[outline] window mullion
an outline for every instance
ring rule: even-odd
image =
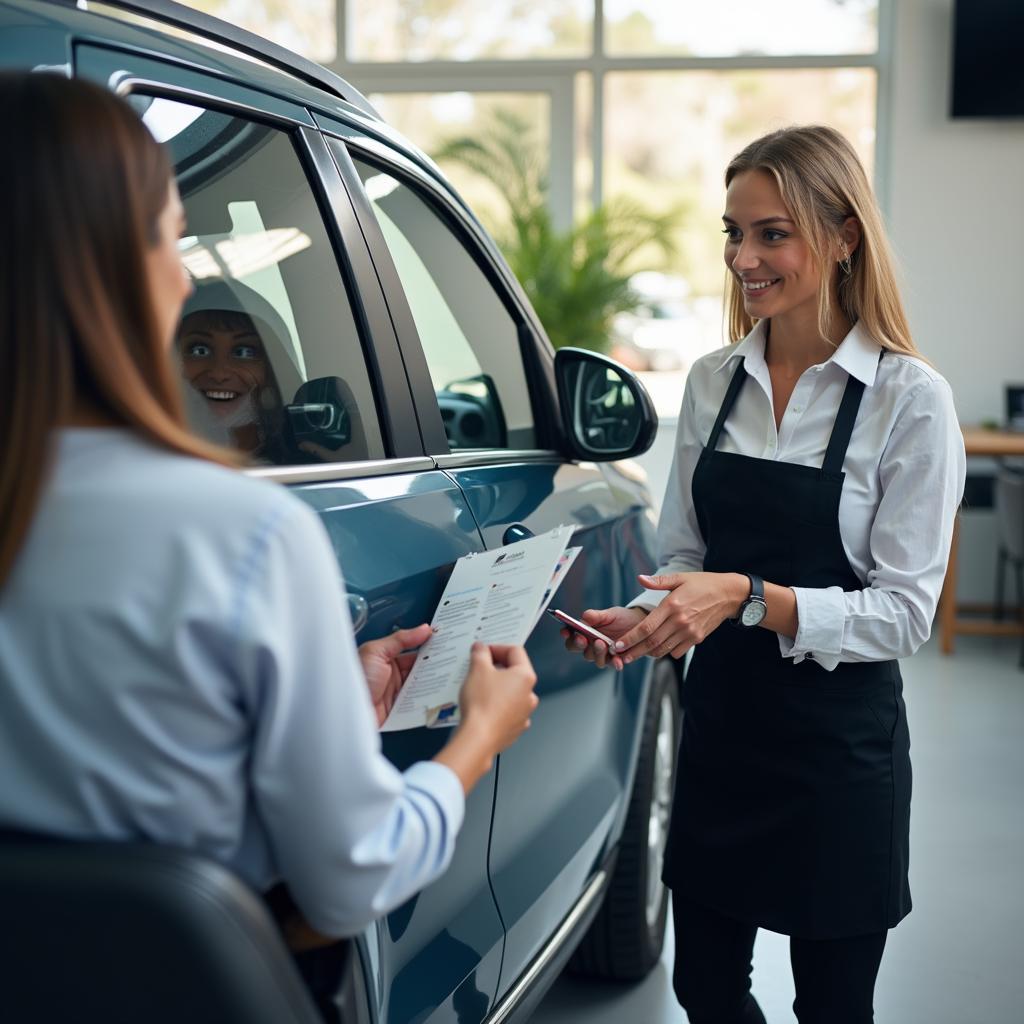
[[[879,0],[878,47],[877,61],[874,189],[883,212],[888,212],[889,197],[891,137],[892,119],[891,115],[893,78],[893,45],[895,14],[895,0]]]
[[[335,62],[344,65],[347,61],[348,56],[347,49],[347,41],[348,37],[347,28],[348,0],[336,0],[336,12],[335,21],[336,37]]]
[[[592,205],[595,210],[599,208],[603,200],[604,100],[604,70],[601,66],[606,59],[605,46],[605,31],[604,0],[594,0],[594,47],[591,61],[588,62],[592,77],[592,119],[591,142],[592,178],[591,195]]]

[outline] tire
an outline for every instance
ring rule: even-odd
[[[622,981],[637,981],[646,976],[658,961],[662,951],[668,908],[668,891],[661,882],[661,871],[678,756],[680,713],[676,662],[663,658],[656,663],[642,731],[636,775],[614,872],[598,915],[569,963],[569,971],[580,976]]]

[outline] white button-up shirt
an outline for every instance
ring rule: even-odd
[[[709,438],[738,359],[743,359],[748,377],[723,427],[716,449],[764,459],[820,468],[848,377],[862,380],[866,386],[843,468],[845,475],[839,510],[839,528],[846,556],[865,589],[846,593],[839,587],[813,589],[794,587],[799,623],[796,638],[778,637],[781,654],[798,662],[809,656],[831,671],[840,661],[886,660],[910,655],[928,638],[945,573],[955,516],[965,485],[965,451],[949,385],[942,376],[922,360],[889,350],[879,363],[880,346],[855,325],[828,361],[807,368],[796,384],[779,428],[775,426],[771,383],[765,357],[766,321],[760,321],[742,342],[703,357],[694,364],[687,379],[677,430],[676,449],[659,524],[659,574],[701,570],[706,549],[693,508],[691,481],[699,456]],[[668,592],[646,590],[632,604],[655,607]],[[751,498],[751,529],[758,529],[756,493]]]

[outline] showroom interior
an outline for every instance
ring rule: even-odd
[[[208,0],[196,6],[244,25],[327,65],[357,86],[392,124],[429,153],[466,134],[501,128],[494,112],[511,111],[525,127],[524,141],[543,161],[550,215],[563,231],[607,199],[622,198],[676,219],[673,256],[651,246],[643,251],[645,278],[677,311],[675,351],[661,370],[639,365],[662,420],[658,441],[641,461],[656,493],[663,487],[687,361],[720,343],[721,264],[718,260],[721,167],[750,137],[789,123],[824,121],[847,133],[869,170],[899,262],[910,323],[919,347],[951,383],[962,426],[1007,425],[1007,386],[1024,382],[1024,350],[1020,337],[1018,235],[1024,220],[1024,107],[1014,116],[952,116],[954,0],[806,0],[773,6],[769,18],[757,3],[690,4],[672,0],[543,0],[486,4],[473,0],[301,0],[290,5]],[[876,1019],[884,1024],[1006,1023],[1019,1018],[1024,992],[1016,940],[1024,912],[1024,831],[1016,806],[1024,772],[1024,685],[1019,636],[950,635],[942,653],[938,625],[926,647],[904,668],[915,764],[911,876],[916,910],[890,937],[876,992]],[[656,1024],[683,1020],[670,986],[670,948],[654,972],[638,986],[594,985],[564,977],[551,989],[533,1018],[540,1024],[633,1021]],[[998,532],[991,491],[998,459],[979,454],[968,461],[968,488],[960,523],[956,601],[962,607],[991,605],[996,579]],[[762,931],[755,952],[754,991],[772,1024],[794,1022],[786,940]],[[457,159],[440,164],[495,234],[500,234],[508,203],[503,192]]]
[[[966,443],[967,480],[941,600],[929,641],[902,665],[913,758],[910,879],[915,910],[889,934],[874,996],[878,1024],[1011,1024],[1022,1019],[1024,988],[1019,936],[1024,919],[1024,819],[1018,807],[1024,772],[1024,351],[1020,320],[1024,207],[1024,76],[1014,70],[1024,38],[1019,0],[684,0],[178,0],[319,63],[354,86],[381,115],[379,144],[392,129],[421,150],[456,188],[513,268],[546,268],[521,284],[554,346],[590,349],[617,359],[645,386],[659,423],[652,445],[615,471],[647,488],[657,510],[668,481],[684,387],[692,363],[724,346],[723,168],[750,140],[794,124],[828,124],[851,141],[879,200],[914,341],[949,384]],[[532,1024],[685,1024],[672,987],[674,940],[670,912],[662,956],[640,981],[596,981],[568,968],[530,1008]],[[390,228],[353,200],[353,182],[375,202],[398,192],[361,146],[358,110],[339,93],[330,101],[353,116],[332,121],[301,98],[279,123],[319,148],[319,168],[358,214],[333,239],[335,256],[370,223],[382,243]],[[770,1024],[797,1024],[788,938],[762,929],[754,950],[753,992]],[[481,467],[463,464],[437,416],[438,449],[428,448],[410,372],[406,432],[427,470],[447,471],[455,491]],[[270,461],[254,475],[315,490],[344,460],[335,447],[318,466],[277,473]],[[463,1020],[458,998],[477,996],[468,967],[452,997],[404,1024]],[[363,453],[382,492],[391,484],[386,456],[409,455],[381,442]],[[364,944],[365,975],[420,971]],[[378,926],[401,940],[418,896]],[[562,476],[599,470],[573,447]],[[1015,18],[968,59],[991,18]],[[572,275],[552,274],[555,249],[580,264]],[[490,873],[491,831],[474,834]],[[443,932],[436,949],[459,948],[464,936]],[[151,24],[137,4],[117,22]],[[380,320],[388,320],[387,281],[380,279]],[[489,875],[475,894],[499,902]],[[378,288],[372,257],[359,272]],[[101,11],[105,4],[79,0],[78,12]],[[329,202],[308,202],[318,224]],[[477,447],[526,451],[531,442]],[[268,63],[263,81],[290,73]],[[221,43],[231,59],[258,59]],[[295,73],[294,80],[308,91],[315,78]]]

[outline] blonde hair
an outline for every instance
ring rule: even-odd
[[[851,323],[857,322],[883,348],[922,357],[912,339],[897,284],[893,257],[878,206],[860,161],[847,139],[830,127],[812,125],[780,129],[756,139],[732,159],[725,172],[726,188],[740,174],[757,169],[773,176],[783,200],[822,271],[818,295],[818,327],[822,338],[836,346],[841,339],[834,338],[836,317],[832,301],[832,285],[835,280],[839,307]],[[750,332],[755,322],[744,310],[741,292],[730,272],[726,282],[725,307],[730,341],[736,342]],[[834,255],[843,223],[854,216],[861,226],[861,240],[849,257],[848,271],[835,261]]]

